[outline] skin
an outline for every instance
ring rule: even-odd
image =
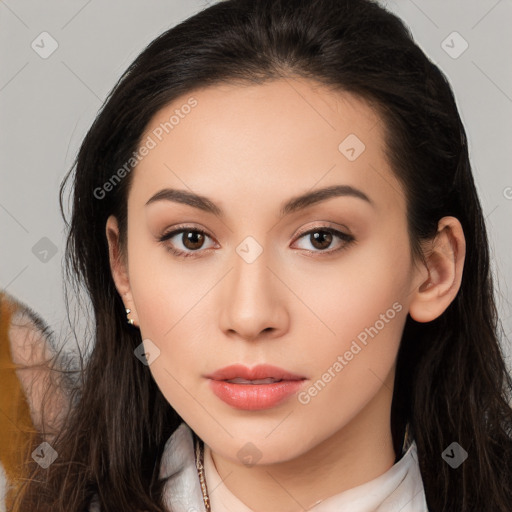
[[[128,233],[127,254],[120,248],[116,218],[109,217],[106,227],[112,272],[118,290],[143,339],[151,339],[161,353],[148,368],[170,404],[209,447],[216,468],[228,489],[255,512],[294,512],[309,508],[319,501],[378,477],[392,466],[396,456],[391,442],[390,415],[396,357],[407,313],[420,322],[432,321],[446,309],[460,288],[465,249],[464,237],[459,221],[451,216],[440,220],[438,237],[424,248],[428,265],[413,261],[410,251],[404,192],[384,157],[383,125],[369,105],[351,94],[332,91],[310,80],[285,78],[261,85],[226,84],[197,90],[165,107],[153,118],[142,140],[192,96],[199,104],[136,166],[128,199]],[[217,398],[210,390],[205,375],[230,364],[272,364],[306,377],[303,390],[316,383],[365,328],[372,326],[397,302],[402,308],[307,405],[300,403],[295,395],[268,411],[237,411]],[[278,211],[286,200],[311,190],[339,184],[353,186],[366,194],[373,204],[352,196],[333,197],[281,218]],[[223,219],[188,205],[163,200],[144,205],[152,195],[166,187],[191,191],[209,198],[225,212]],[[157,237],[181,224],[208,232],[198,250],[179,234],[162,244]],[[335,236],[320,247],[305,230],[332,227],[355,238],[350,245]],[[337,147],[352,132],[367,146],[354,161],[349,161]],[[249,235],[264,249],[254,262],[248,264],[235,249]],[[245,466],[236,453],[249,442],[256,446],[261,457],[254,466]],[[171,245],[196,256],[181,259],[165,249]]]

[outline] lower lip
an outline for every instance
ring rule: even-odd
[[[261,410],[273,407],[281,403],[291,395],[296,393],[303,385],[304,379],[300,380],[294,380],[282,381],[270,384],[237,384],[224,381],[210,380],[210,386],[214,394],[226,403],[234,408],[246,410]]]

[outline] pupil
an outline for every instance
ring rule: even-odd
[[[324,248],[324,249],[328,247],[330,244],[332,240],[332,233],[330,233],[326,231],[317,231],[319,232],[312,233],[312,242],[315,247],[320,249]],[[316,246],[319,242],[320,247]]]
[[[184,245],[189,249],[196,249],[200,248],[204,240],[203,237],[202,233],[198,232],[190,231],[186,231],[183,235],[185,236]]]

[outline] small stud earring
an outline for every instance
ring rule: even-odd
[[[127,321],[130,325],[134,325],[134,320],[129,318],[129,315],[131,311],[131,309],[127,308],[125,308],[126,313],[127,317]]]

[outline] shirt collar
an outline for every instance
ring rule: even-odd
[[[352,512],[393,512],[399,510],[403,512],[428,512],[421,475],[418,462],[416,444],[412,439],[407,439],[405,454],[387,471],[375,479],[326,499],[310,508],[310,512],[330,512],[344,510]],[[203,499],[195,462],[194,440],[192,431],[184,421],[168,440],[164,448],[160,469],[160,478],[167,479],[164,489],[164,500],[167,507],[176,512],[204,511]],[[210,492],[211,512],[251,512],[249,508],[245,505],[225,487],[214,465],[207,445],[205,451],[205,473],[208,489],[215,489],[214,493]]]

